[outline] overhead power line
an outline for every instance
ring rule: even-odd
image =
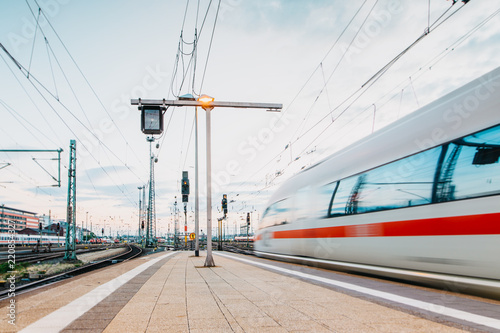
[[[111,115],[99,96],[90,82],[76,61],[52,24],[48,17],[38,4],[37,0],[34,1],[43,16],[66,52],[78,71],[81,75],[94,96],[109,118],[128,147],[131,147],[128,141],[123,133],[120,128],[116,123],[114,119]],[[136,153],[134,149],[130,148],[136,159],[140,162],[142,167],[146,168]],[[26,2],[33,16],[34,14],[27,0]],[[121,162],[126,166],[128,164]],[[41,32],[42,30],[41,26],[40,28]]]

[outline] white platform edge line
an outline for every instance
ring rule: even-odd
[[[435,304],[421,301],[376,290],[351,284],[320,277],[305,273],[299,272],[284,268],[278,267],[246,259],[240,258],[225,254],[216,253],[216,255],[240,261],[296,276],[317,281],[362,293],[417,308],[434,313],[447,316],[454,318],[497,329],[500,329],[500,320],[475,314]]]
[[[367,270],[375,272],[391,273],[413,277],[416,277],[434,280],[449,281],[467,284],[472,284],[480,286],[487,286],[495,288],[500,288],[500,282],[491,281],[478,278],[471,278],[459,276],[455,276],[442,274],[408,270],[360,264],[330,260],[317,259],[308,257],[299,257],[258,251],[254,251],[254,253],[261,254],[268,257],[298,260],[301,262],[317,263],[329,265],[336,265],[344,267]]]
[[[149,261],[131,270],[96,288],[84,295],[33,323],[19,332],[22,333],[37,333],[41,332],[48,333],[54,333],[59,332],[93,307],[120,287],[145,270],[159,261],[177,253],[178,252],[172,252]]]

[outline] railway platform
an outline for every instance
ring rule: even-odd
[[[199,257],[194,257],[192,252],[170,252],[166,251],[150,255],[66,280],[15,296],[15,324],[9,323],[8,310],[9,300],[0,301],[1,316],[0,327],[1,332],[170,332],[375,332],[401,331],[410,332],[457,332],[466,327],[438,317],[427,318],[407,309],[388,306],[377,301],[349,294],[321,284],[308,282],[304,276],[299,278],[252,264],[247,256],[214,252],[214,258],[217,266],[211,268],[203,267],[205,257],[203,251]],[[490,305],[497,308],[488,310],[493,312],[498,310],[498,302],[490,301]],[[303,274],[305,268],[289,264],[282,264],[296,267]],[[272,262],[258,259],[260,263]]]

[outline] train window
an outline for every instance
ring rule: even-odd
[[[432,191],[436,169],[436,163],[442,149],[439,147],[391,163],[372,170],[366,173],[361,177],[353,190],[356,194],[357,203],[350,203],[356,211],[350,213],[360,213],[414,206],[431,203],[432,199]]]
[[[290,205],[290,199],[284,199],[273,204],[266,209],[263,215],[262,220],[260,224],[260,228],[262,228],[289,223],[291,222],[291,213],[292,211]]]
[[[329,184],[325,185],[320,188],[315,201],[317,205],[315,211],[319,211],[318,212],[320,218],[328,217],[333,197],[337,189],[339,182],[334,182]]]
[[[413,206],[431,203],[433,183],[437,162],[442,148],[438,147],[391,163],[352,177],[340,181],[331,205],[330,216],[338,216],[355,214]]]
[[[337,216],[346,215],[346,208],[353,188],[356,183],[357,177],[355,176],[342,180],[338,183],[336,192],[332,201],[330,211],[330,216]]]
[[[295,220],[304,219],[310,217],[309,211],[311,207],[311,187],[310,186],[299,189],[294,197],[294,216]]]
[[[439,180],[436,185],[435,202],[442,202],[500,193],[500,165],[499,161],[500,153],[500,126],[496,126],[488,129],[452,142],[448,146],[444,157],[439,176]]]

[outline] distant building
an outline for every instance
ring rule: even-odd
[[[65,227],[66,223],[64,221],[64,225],[60,222],[58,223],[52,223],[48,228],[54,235],[63,236],[65,235]],[[58,227],[59,225],[59,229],[58,231]]]
[[[13,224],[16,232],[17,232],[26,228],[38,229],[40,220],[36,215],[36,213],[30,212],[1,205],[0,208],[0,232],[8,232],[9,228],[13,229],[12,228]]]
[[[39,235],[39,233],[38,229],[26,228],[17,232],[18,234],[29,235]]]

